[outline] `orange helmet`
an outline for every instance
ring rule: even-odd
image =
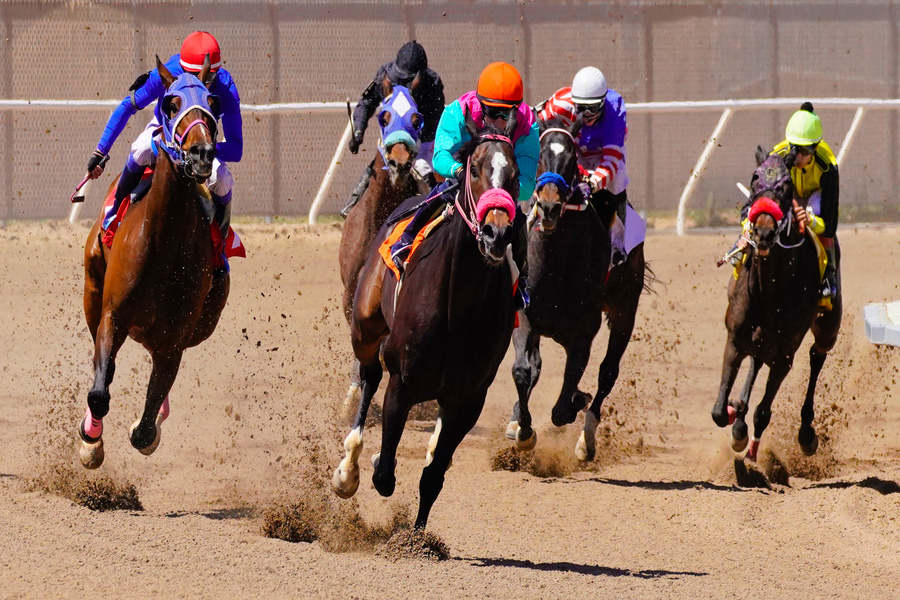
[[[512,65],[502,62],[495,62],[486,66],[479,77],[476,93],[479,100],[485,105],[501,107],[513,107],[523,102],[523,83],[520,74]]]

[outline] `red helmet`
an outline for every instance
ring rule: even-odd
[[[219,45],[217,41],[210,33],[203,31],[195,31],[187,36],[184,40],[181,48],[180,57],[180,64],[185,71],[195,73],[199,73],[202,69],[205,57],[208,54],[210,58],[210,68],[213,72],[219,69],[222,65]]]

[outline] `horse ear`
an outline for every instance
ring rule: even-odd
[[[580,131],[583,126],[583,115],[579,114],[573,122],[570,127],[569,131],[573,138],[577,137]]]
[[[208,103],[210,110],[214,115],[219,114],[220,110],[220,106],[221,106],[219,97],[215,95],[210,94],[208,97]]]
[[[175,78],[160,59],[158,55],[156,55],[157,70],[164,85],[167,90],[171,86],[175,79]]]
[[[411,94],[420,85],[422,79],[421,74],[421,72],[419,72],[408,87],[408,90],[409,88]]]
[[[766,159],[768,154],[762,147],[763,146],[758,145],[755,152],[755,159],[756,157],[757,166],[761,165]]]
[[[539,128],[539,132],[542,134],[547,129],[549,125],[545,122],[540,119],[538,109],[532,106],[532,111],[533,117]]]
[[[478,132],[478,128],[474,120],[471,115],[469,107],[467,106],[464,113],[464,119],[467,130],[469,134],[473,139],[477,137]]]
[[[391,95],[393,90],[393,86],[388,77],[384,77],[382,81],[382,87],[383,97],[386,98]]]
[[[392,115],[389,111],[385,110],[378,115],[378,121],[381,128],[383,129],[389,125],[392,119]]]
[[[206,54],[202,67],[201,71],[198,77],[205,86],[209,75],[211,63],[209,54]]]
[[[511,110],[511,114],[508,120],[507,125],[505,131],[506,136],[511,139],[515,131],[516,131],[518,115],[518,107],[513,107]]]

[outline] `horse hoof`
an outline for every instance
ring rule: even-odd
[[[588,438],[583,431],[582,431],[576,444],[575,449],[575,455],[578,461],[589,462],[594,459],[596,450],[595,447],[595,442],[592,438]]]
[[[358,488],[360,479],[359,476],[359,468],[354,465],[345,465],[346,459],[344,459],[335,471],[332,481],[332,486],[333,490],[337,496],[343,499],[348,499],[355,495]]]
[[[739,439],[732,437],[731,446],[734,452],[739,453],[743,452],[747,446],[750,438],[746,435],[743,439]]]
[[[507,426],[505,434],[508,439],[512,440],[516,440],[517,434],[519,428],[518,421],[510,421]]]
[[[129,435],[132,446],[142,454],[146,456],[153,454],[160,444],[161,438],[161,420],[158,414],[155,429],[155,437],[150,443],[142,447],[140,445],[140,440],[135,438],[135,432],[140,424],[140,420],[135,421],[131,426],[129,430]]]
[[[801,442],[800,444],[801,450],[805,456],[810,456],[814,455],[817,451],[819,443],[818,435],[813,432],[811,441],[805,444]]]
[[[384,497],[389,497],[393,495],[396,483],[396,479],[393,473],[388,474],[381,479],[377,471],[373,476],[372,481],[373,481],[373,485],[379,494]]]
[[[733,406],[729,405],[727,406],[728,422],[729,425],[733,425],[736,419],[737,415],[737,410]]]
[[[380,452],[378,453],[374,453],[371,458],[371,463],[374,469],[377,469],[380,461]]]
[[[82,465],[88,469],[96,469],[102,465],[105,457],[103,441],[101,439],[96,442],[90,443],[83,441],[79,450],[79,457]]]
[[[515,439],[517,446],[520,450],[524,450],[528,451],[534,449],[536,445],[537,437],[536,431],[532,428],[530,437],[523,437],[523,428],[517,428]]]

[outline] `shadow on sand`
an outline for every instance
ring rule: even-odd
[[[634,570],[564,562],[537,563],[529,560],[525,560],[494,558],[472,558],[460,557],[451,559],[462,561],[478,567],[507,567],[527,569],[545,572],[555,572],[574,573],[593,576],[616,577],[631,577],[645,579],[653,579],[664,578],[679,579],[683,577],[703,577],[709,574],[704,572],[656,570],[652,569],[634,571]]]

